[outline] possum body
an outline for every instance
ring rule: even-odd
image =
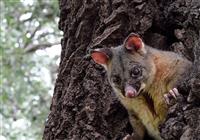
[[[130,123],[131,123],[136,133],[135,136],[137,140],[142,140],[146,131],[150,136],[156,140],[163,140],[160,136],[159,130],[159,126],[165,119],[168,109],[168,107],[164,99],[163,95],[167,93],[176,86],[177,82],[182,78],[184,73],[192,66],[192,63],[184,58],[173,52],[165,51],[158,50],[146,45],[142,40],[137,34],[131,33],[124,41],[123,45],[113,48],[106,48],[96,49],[92,51],[91,56],[95,62],[102,65],[106,69],[108,77],[108,80],[120,101],[127,110],[129,114]]]

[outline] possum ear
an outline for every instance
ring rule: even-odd
[[[108,48],[102,48],[100,49],[96,49],[91,51],[91,56],[92,58],[96,63],[101,65],[105,67],[106,68],[110,59],[111,59],[112,55],[112,53],[110,49]]]
[[[145,46],[144,43],[138,34],[132,33],[125,39],[124,44],[125,48],[130,51],[133,52],[138,52],[142,54],[145,54],[146,52]]]

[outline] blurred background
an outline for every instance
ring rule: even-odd
[[[48,115],[55,81],[59,63],[59,57],[61,49],[60,42],[62,32],[58,30],[59,13],[58,0],[0,0],[0,57],[0,67],[1,71],[0,78],[0,132],[0,140],[37,140],[42,139],[42,135],[45,121]]]

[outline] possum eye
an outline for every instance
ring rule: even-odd
[[[136,66],[131,70],[130,76],[131,74],[131,77],[137,77],[141,75],[142,71],[141,71],[140,67]]]
[[[118,85],[120,85],[121,81],[121,78],[119,76],[115,75],[112,77],[113,84],[114,83]]]

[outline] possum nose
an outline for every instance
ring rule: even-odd
[[[125,90],[125,96],[129,98],[132,98],[137,96],[137,92],[136,89],[129,85],[126,85]]]

